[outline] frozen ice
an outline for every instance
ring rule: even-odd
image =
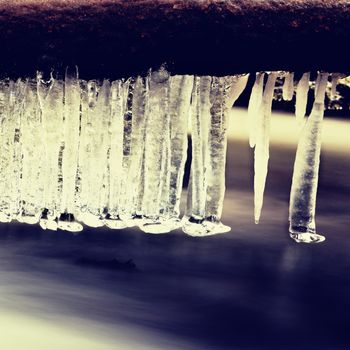
[[[251,92],[248,108],[248,119],[249,139],[249,143],[252,148],[255,146],[256,139],[257,123],[258,115],[260,111],[263,96],[264,80],[265,73],[261,72],[256,73],[256,77],[254,85]]]
[[[62,153],[62,158],[58,160],[62,176],[62,186],[59,194],[61,197],[61,213],[67,216],[67,219],[61,215],[58,221],[58,227],[63,230],[75,232],[83,230],[81,224],[75,221],[76,209],[76,190],[77,180],[78,160],[79,140],[80,118],[81,95],[81,91],[78,78],[78,70],[70,70],[67,68],[64,87],[65,91],[65,96],[63,112],[63,131],[61,147]]]
[[[184,232],[189,233],[192,231],[191,226],[194,226],[195,230],[203,231],[202,225],[198,226],[194,224],[203,222],[205,216],[206,192],[205,167],[207,160],[207,154],[208,132],[210,117],[210,99],[211,77],[206,76],[204,77],[195,77],[192,95],[191,110],[190,116],[191,118],[191,131],[192,153],[190,184],[188,191],[187,215],[188,220],[183,228]]]
[[[182,191],[185,166],[187,155],[187,147],[188,123],[190,108],[191,97],[193,88],[194,76],[183,75],[185,76],[172,76],[170,80],[169,103],[169,149],[170,153],[169,160],[169,183],[167,183],[168,188],[164,192],[164,205],[166,206],[163,215],[167,216],[167,222],[171,229],[176,228],[181,226],[180,213],[180,202]]]
[[[144,167],[143,171],[144,179],[144,184],[142,206],[143,224],[139,227],[144,231],[150,233],[164,233],[169,232],[168,227],[162,221],[161,212],[166,209],[162,205],[162,193],[168,184],[169,170],[169,118],[168,111],[170,74],[164,68],[157,71],[150,72],[148,98],[145,117],[146,121],[144,157]]]
[[[271,110],[275,84],[277,76],[277,72],[272,72],[268,74],[268,79],[264,89],[263,96],[259,111],[257,116],[256,123],[255,147],[254,154],[254,219],[256,224],[259,222],[262,208],[266,179],[268,170],[269,150],[269,139],[271,116]]]
[[[247,83],[248,76],[234,76],[232,77],[195,77],[192,97],[191,112],[191,124],[192,158],[190,184],[188,191],[188,200],[186,216],[184,221],[183,232],[193,236],[204,236],[227,232],[231,229],[220,222],[221,217],[225,190],[225,173],[228,117],[229,109],[243,91]]]
[[[336,73],[333,73],[332,75],[331,86],[331,90],[330,97],[333,101],[334,100],[337,94],[337,85],[341,77],[341,75]]]
[[[38,223],[40,218],[40,210],[43,200],[43,183],[40,178],[40,169],[43,165],[41,161],[42,157],[43,147],[41,135],[41,117],[40,113],[36,82],[28,80],[24,82],[24,98],[23,102],[25,106],[22,112],[20,128],[27,131],[21,134],[21,146],[22,162],[20,182],[20,194],[21,198],[20,205],[20,211],[17,217],[18,221],[30,224]]]
[[[39,71],[35,79],[0,80],[0,222],[18,221],[29,224],[38,224],[44,229],[80,232],[84,225],[95,227],[106,226],[113,229],[137,226],[146,233],[165,233],[181,227],[184,232],[193,236],[204,236],[227,232],[231,229],[221,222],[225,191],[225,176],[228,118],[230,110],[246,87],[249,74],[219,77],[206,76],[172,75],[163,67],[146,75],[116,80],[80,80],[76,68],[68,68],[64,79],[57,78],[53,73],[46,79]],[[306,119],[297,149],[290,200],[290,235],[298,242],[322,241],[323,236],[317,234],[315,226],[315,209],[320,149],[320,138],[328,73],[319,73],[315,83],[315,100],[311,115]],[[294,93],[294,72],[257,72],[251,93],[248,110],[249,143],[254,149],[254,219],[257,224],[261,215],[269,158],[269,133],[276,78],[280,74],[284,77],[283,98],[290,102]],[[304,120],[311,75],[305,72],[296,87],[296,116],[299,121]],[[184,174],[188,151],[188,137],[191,138],[191,166],[185,213],[181,208]],[[331,97],[336,95],[336,84],[341,75],[334,73],[327,90]]]
[[[47,81],[43,80],[42,74],[38,73],[37,80],[37,88],[39,104],[41,109],[41,124],[43,140],[42,169],[46,169],[42,174],[41,180],[43,181],[43,200],[42,205],[45,209],[40,219],[40,226],[45,229],[57,230],[57,220],[60,213],[60,204],[58,178],[59,180],[59,169],[58,160],[60,151],[63,122],[63,105],[64,89],[63,82],[52,77]]]
[[[250,74],[244,74],[242,75],[236,75],[230,78],[231,80],[230,87],[228,91],[228,95],[226,99],[227,101],[227,108],[231,108],[235,103],[242,93],[246,87],[248,81],[249,75]]]
[[[284,100],[287,101],[291,101],[293,97],[294,93],[294,73],[290,72],[287,72],[285,75],[282,95]]]
[[[296,96],[295,113],[297,122],[300,126],[304,119],[306,112],[307,103],[308,97],[309,87],[310,73],[304,73],[298,84],[296,92]]]
[[[0,202],[0,222],[10,222],[13,217],[14,207],[18,197],[16,194],[17,189],[16,185],[18,185],[15,180],[16,169],[15,154],[15,142],[19,142],[14,138],[17,128],[17,119],[14,113],[15,105],[15,93],[17,89],[16,83],[9,81],[0,81],[0,145],[1,149],[0,156],[0,170],[1,174],[0,181],[0,191],[1,195]]]
[[[294,168],[290,199],[289,217],[290,223],[290,232],[291,236],[295,241],[309,243],[321,242],[326,238],[316,233],[315,217],[316,199],[320,158],[322,122],[324,114],[324,101],[329,73],[319,73],[317,81],[317,91],[311,114],[303,128],[298,144]]]
[[[105,224],[110,228],[115,229],[125,228],[126,224],[121,219],[121,191],[124,174],[123,167],[123,146],[124,124],[124,116],[127,105],[127,97],[128,81],[119,80],[119,81],[112,82],[110,94],[110,111],[108,129],[108,170],[107,175],[108,179],[107,198],[106,206],[107,214],[104,219]]]

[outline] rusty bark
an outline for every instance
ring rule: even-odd
[[[350,37],[350,2],[343,0],[334,1],[308,0],[253,0],[249,1],[229,0],[205,0],[201,1],[185,0],[73,0],[68,1],[52,0],[19,0],[15,1],[0,1],[0,77],[33,75],[37,69],[50,71],[51,67],[61,71],[66,65],[78,65],[81,77],[97,78],[108,77],[113,78],[141,73],[166,62],[173,73],[181,73],[221,75],[250,71],[269,70],[286,70],[303,71],[320,69],[345,72],[349,70],[346,52]]]

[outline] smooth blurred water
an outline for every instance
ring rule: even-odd
[[[342,135],[349,123],[326,120],[317,213],[317,228],[328,237],[326,242],[319,245],[300,245],[290,240],[288,234],[288,202],[297,135],[290,117],[273,115],[271,155],[264,206],[260,225],[253,224],[253,153],[245,136],[245,111],[234,110],[230,131],[227,166],[227,189],[223,219],[233,230],[228,234],[203,238],[188,237],[179,231],[164,235],[149,235],[137,230],[84,229],[83,233],[75,236],[64,232],[43,231],[39,227],[12,223],[0,225],[0,347],[7,350],[28,349],[123,349],[294,349],[348,349],[350,345],[347,326],[350,309],[350,281],[348,275],[350,267],[350,237],[348,233],[350,222],[350,147],[346,148],[348,140],[341,141],[333,134]]]

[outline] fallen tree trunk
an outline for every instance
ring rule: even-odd
[[[1,77],[34,75],[35,70],[63,69],[66,65],[78,65],[81,77],[98,78],[107,77],[114,78],[142,73],[165,62],[173,73],[223,75],[249,71],[270,70],[283,70],[304,71],[317,69],[346,72],[349,68],[345,50],[350,38],[350,1],[272,0],[268,1],[210,0],[197,1],[189,0],[86,0],[61,1],[57,0],[18,0],[0,2],[0,73]]]

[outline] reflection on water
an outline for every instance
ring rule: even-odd
[[[0,226],[0,349],[123,349],[331,349],[349,349],[347,320],[350,309],[348,274],[350,266],[350,241],[347,230],[350,224],[350,179],[350,155],[343,152],[345,146],[338,138],[333,142],[329,132],[342,134],[350,123],[325,121],[324,144],[317,213],[318,229],[327,235],[327,240],[323,245],[311,246],[299,245],[289,240],[287,218],[289,191],[296,145],[297,129],[293,129],[293,119],[274,116],[272,123],[272,143],[269,173],[261,222],[258,226],[253,223],[252,156],[247,140],[243,138],[245,127],[244,111],[234,110],[228,152],[227,192],[223,220],[233,228],[230,234],[198,239],[176,232],[161,236],[151,236],[133,229],[109,233],[107,229],[86,229],[83,234],[75,236],[62,232],[48,232],[36,227],[14,224]],[[277,131],[290,130],[282,135]]]

